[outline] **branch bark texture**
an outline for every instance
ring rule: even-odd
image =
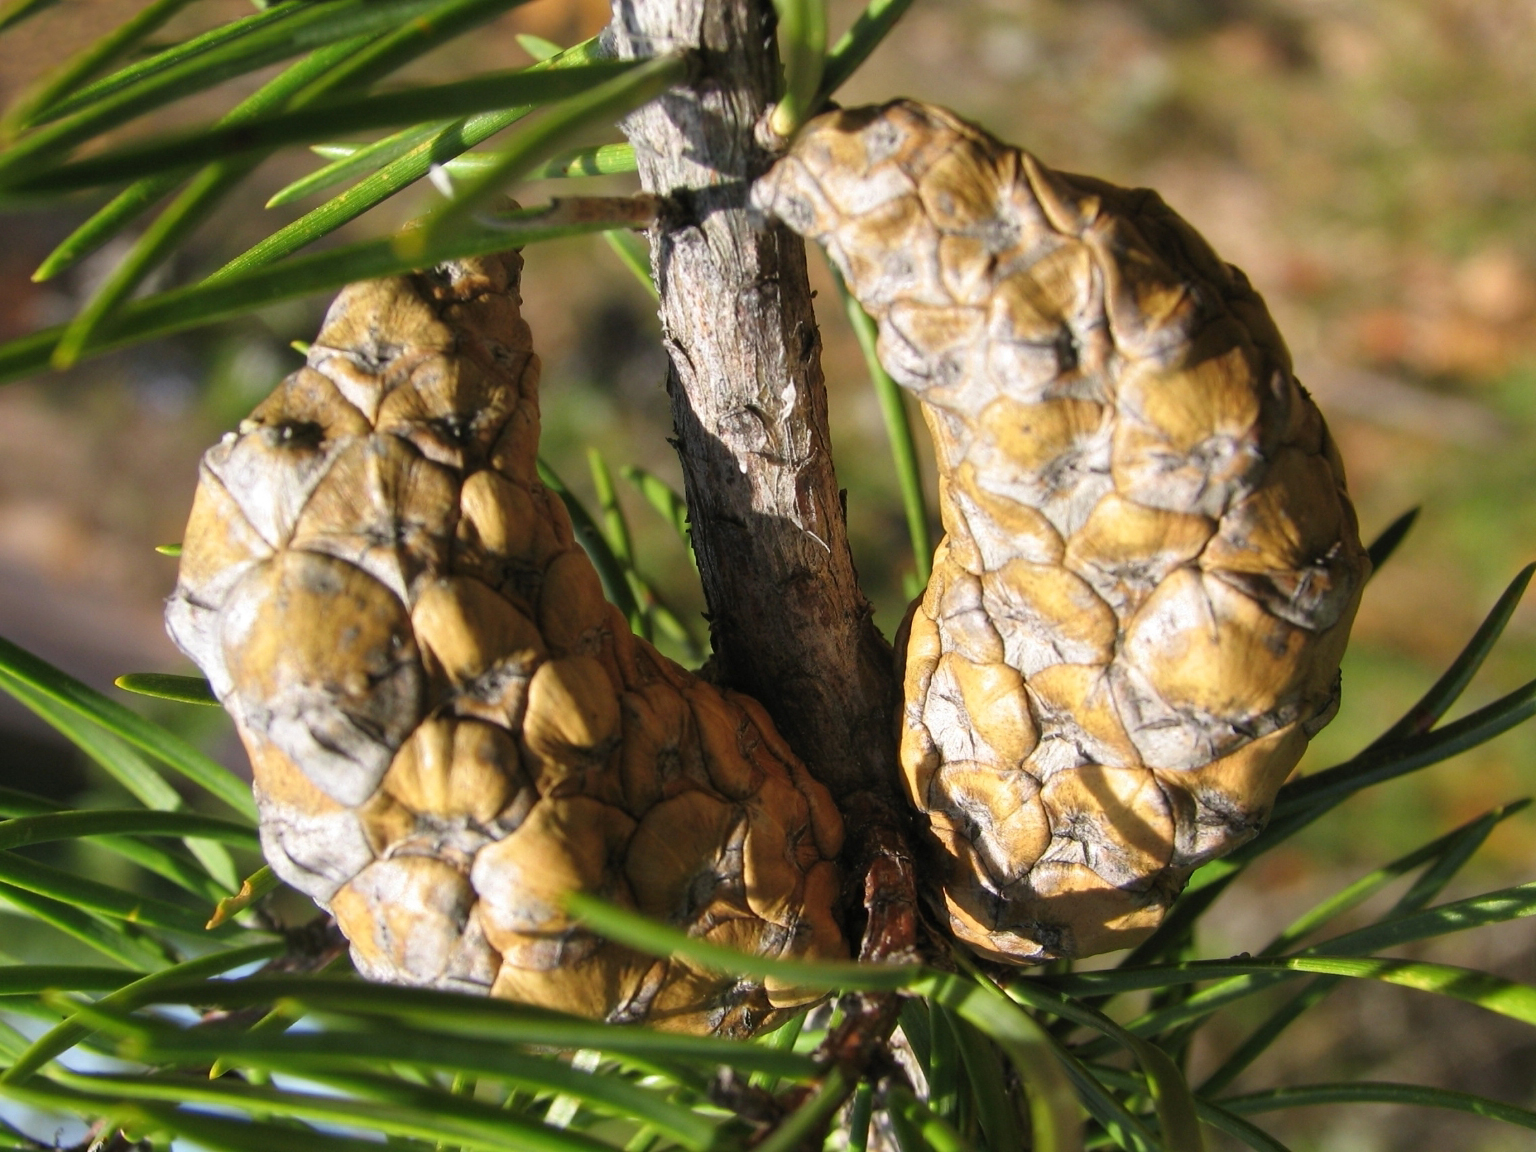
[[[663,336],[671,361],[668,382],[696,550],[712,624],[719,681],[760,699],[797,753],[840,798],[862,791],[893,793],[896,689],[889,648],[876,630],[854,569],[830,449],[820,351],[802,240],[780,225],[755,228],[746,211],[749,185],[771,162],[753,132],[774,96],[778,68],[768,0],[614,0],[613,45],[623,57],[692,49],[699,57],[694,82],[649,105],[626,122],[644,187],[671,205],[651,234]]]

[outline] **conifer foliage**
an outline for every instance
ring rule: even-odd
[[[295,297],[340,294],[301,368],[206,456],[170,608],[171,630],[207,678],[128,672],[119,686],[191,707],[228,706],[250,750],[257,791],[168,729],[0,639],[0,687],[62,733],[133,798],[125,808],[77,808],[0,790],[0,905],[95,963],[0,963],[0,1147],[40,1150],[72,1118],[83,1149],[596,1151],[898,1149],[902,1152],[1199,1152],[1212,1137],[1275,1152],[1263,1113],[1323,1103],[1402,1102],[1536,1129],[1536,1113],[1486,1097],[1412,1084],[1346,1081],[1233,1093],[1236,1078],[1347,979],[1460,1000],[1536,1027],[1536,989],[1480,972],[1395,957],[1401,946],[1536,913],[1536,882],[1448,902],[1440,897],[1517,799],[1380,866],[1238,957],[1205,955],[1198,929],[1253,862],[1351,797],[1487,742],[1536,713],[1536,683],[1446,721],[1504,631],[1536,567],[1520,572],[1450,667],[1409,711],[1345,763],[1281,783],[1335,703],[1337,664],[1355,607],[1412,522],[1409,515],[1362,548],[1336,453],[1253,290],[1155,197],[1056,173],[943,111],[903,102],[851,113],[828,105],[909,5],[875,0],[835,43],[819,0],[617,0],[609,31],[566,49],[529,40],[536,64],[428,85],[384,84],[412,61],[504,15],[519,0],[281,0],[169,47],[146,40],[188,0],[149,0],[131,20],[57,67],[5,113],[0,193],[21,199],[96,189],[102,203],[39,267],[46,280],[128,234],[126,255],[69,322],[0,345],[0,379],[16,379]],[[519,247],[603,233],[659,297],[687,491],[626,472],[695,553],[713,616],[715,658],[693,672],[656,651],[688,637],[641,573],[604,464],[594,514],[538,458],[538,358],[518,311]],[[934,575],[891,653],[854,582],[831,462],[802,244],[790,227],[827,247],[887,413],[919,572]],[[325,163],[272,199],[321,203],[194,281],[144,295],[144,283],[270,154],[308,144]],[[399,233],[312,249],[313,243],[427,176],[452,193]],[[934,554],[897,384],[920,391],[939,452],[945,541]],[[1296,990],[1198,1082],[1185,1074],[1196,1033],[1284,985]],[[274,65],[272,77],[212,122],[172,133],[116,129]],[[108,878],[44,862],[30,848],[82,839],[122,860]],[[571,180],[572,194],[520,209],[503,200],[528,178]],[[1385,914],[1346,931],[1340,920],[1398,880],[1407,890]],[[583,176],[639,172],[634,196],[582,196]],[[276,915],[284,884],[320,903],[312,918]],[[9,0],[0,35],[51,1]],[[1076,971],[1073,957],[1119,946],[1114,964]],[[697,291],[710,268],[750,293]],[[686,128],[688,150],[653,146]]]

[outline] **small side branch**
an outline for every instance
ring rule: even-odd
[[[919,921],[914,873],[896,786],[895,720],[899,697],[891,649],[873,626],[871,609],[857,582],[830,447],[819,340],[802,241],[782,226],[749,219],[747,192],[771,161],[755,133],[775,95],[778,72],[770,0],[615,0],[611,37],[621,57],[692,49],[701,63],[691,87],[672,91],[625,121],[644,189],[669,204],[651,232],[652,259],[670,368],[668,382],[693,536],[712,624],[717,679],[760,700],[794,750],[837,797],[849,834],[843,859],[848,879],[848,929],[868,962],[915,959]],[[896,996],[857,996],[844,1000],[845,1020],[822,1049],[829,1079],[846,1095],[882,1061],[899,1006]]]
[[[854,570],[830,447],[819,341],[802,241],[782,226],[759,227],[748,217],[747,190],[771,162],[753,133],[774,97],[778,70],[769,0],[615,0],[611,37],[621,57],[695,50],[699,64],[694,82],[644,107],[625,122],[645,191],[664,197],[671,208],[650,232],[663,335],[670,357],[669,387],[694,541],[712,622],[716,674],[723,683],[758,698],[797,753],[840,799],[860,789],[891,791],[894,780],[894,679],[889,647],[877,632]]]

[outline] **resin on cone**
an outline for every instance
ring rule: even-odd
[[[919,397],[936,447],[944,538],[906,636],[900,772],[909,798],[926,819],[936,898],[957,936],[987,956],[1023,964],[1132,946],[1157,925],[1194,868],[1255,836],[1307,742],[1337,710],[1340,661],[1368,567],[1337,452],[1258,294],[1155,194],[1056,172],[944,110],[901,100],[882,107],[835,111],[810,122],[754,192],[754,205],[822,245],[879,329],[879,358],[893,377]]]
[[[810,776],[755,701],[701,681],[632,634],[576,541],[562,500],[537,480],[539,363],[520,313],[520,257],[509,253],[347,287],[334,303],[304,365],[205,457],[167,620],[172,637],[201,667],[236,722],[252,761],[264,852],[278,875],[334,913],[360,971],[373,979],[475,991],[612,1021],[643,1021],[674,1030],[747,1036],[819,994],[774,983],[739,980],[635,953],[587,932],[563,911],[566,893],[588,892],[728,947],[768,957],[846,957],[835,913],[842,820],[826,789]]]

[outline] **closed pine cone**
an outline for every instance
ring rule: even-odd
[[[954,933],[982,953],[1023,964],[1134,945],[1154,928],[1194,868],[1254,836],[1308,741],[1337,710],[1340,659],[1368,568],[1337,452],[1258,294],[1154,194],[1055,172],[943,110],[901,100],[883,107],[832,112],[810,123],[754,193],[755,204],[821,244],[879,327],[879,357],[897,381],[919,395],[936,448],[944,538],[906,640],[900,760],[905,789],[927,821],[941,899]]]
[[[539,365],[519,310],[520,257],[512,254],[445,265],[429,273],[355,284],[338,296],[303,366],[205,457],[167,620],[173,639],[200,665],[236,722],[253,764],[264,851],[277,874],[333,912],[361,973],[375,979],[482,992],[602,1019],[646,1021],[672,1030],[747,1035],[813,996],[796,988],[721,978],[677,961],[656,961],[587,933],[566,916],[561,897],[579,890],[637,909],[706,939],[765,956],[845,956],[846,947],[833,914],[842,821],[829,795],[786,746],[757,702],[702,682],[635,637],[604,595],[559,498],[537,481]]]

